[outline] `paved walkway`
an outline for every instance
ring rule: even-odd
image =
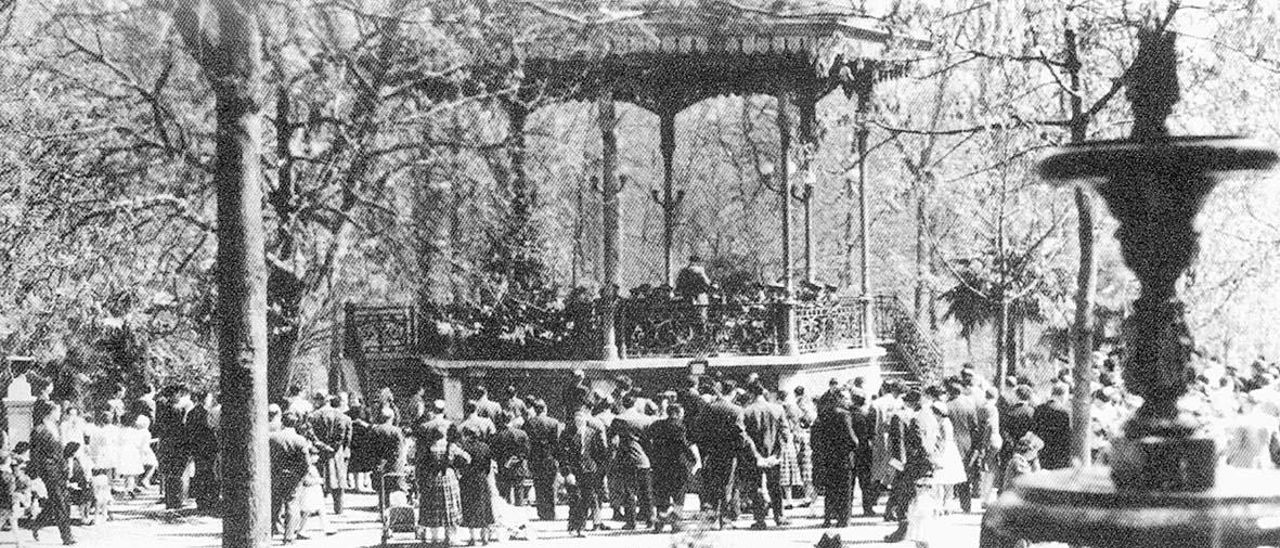
[[[678,535],[618,530],[619,522],[605,522],[615,530],[588,534],[585,539],[572,538],[565,530],[565,521],[530,521],[534,539],[527,541],[502,540],[497,546],[569,548],[627,548],[658,547],[695,546],[798,548],[813,546],[825,530],[819,529],[821,512],[819,507],[787,511],[792,524],[786,528],[761,531],[749,530],[750,518],[745,518],[736,523],[739,529],[720,531],[691,531]],[[96,548],[220,548],[221,521],[217,518],[196,515],[193,509],[175,513],[163,509],[155,495],[116,504],[113,520],[93,526],[73,528],[80,546]],[[354,548],[379,546],[380,525],[374,497],[368,494],[348,494],[349,507],[344,516],[332,519],[338,534],[327,536],[319,533],[318,524],[311,528],[311,540],[299,540],[293,546],[300,548]],[[977,547],[980,514],[955,514],[941,518],[933,548]],[[910,544],[888,545],[880,540],[894,528],[878,518],[854,518],[849,527],[838,530],[846,546],[908,548]],[[48,527],[42,534],[40,543],[32,541],[28,530],[20,533],[23,546],[61,546],[56,530]],[[408,533],[393,536],[391,546],[415,547],[420,545]],[[0,534],[0,545],[10,545],[15,540],[12,531]],[[453,545],[466,546],[467,532],[463,529]],[[557,516],[567,516],[567,508],[559,507]],[[533,508],[521,508],[532,517]],[[282,545],[277,538],[273,544]]]

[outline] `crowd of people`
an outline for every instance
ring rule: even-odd
[[[466,527],[472,545],[525,534],[516,506],[534,505],[539,520],[567,519],[567,529],[576,536],[606,529],[605,506],[623,529],[679,530],[694,513],[716,528],[734,527],[742,515],[753,529],[787,526],[789,508],[809,507],[822,497],[822,527],[846,527],[857,510],[898,524],[885,540],[927,544],[937,515],[978,510],[1024,473],[1072,466],[1070,372],[1063,369],[1040,399],[1027,378],[1008,377],[999,391],[967,364],[954,376],[926,386],[909,386],[889,379],[871,392],[860,377],[847,382],[831,381],[823,394],[778,390],[754,374],[737,379],[715,374],[692,377],[682,388],[648,393],[623,374],[613,378],[611,392],[593,390],[582,370],[562,388],[553,418],[548,394],[522,395],[509,386],[494,400],[484,386],[473,386],[460,417],[448,418],[444,401],[426,399],[423,389],[400,403],[388,388],[364,401],[344,393],[305,392],[298,386],[269,408],[273,529],[286,543],[333,531],[331,516],[344,514],[344,492],[374,492],[383,507],[413,505],[420,538],[447,545]],[[157,489],[166,508],[217,512],[219,500],[217,433],[221,411],[215,396],[172,385],[158,392],[147,386],[127,401],[122,386],[96,403],[51,400],[46,389],[38,395],[30,439],[1,444],[0,488],[5,527],[59,528],[64,543],[73,544],[72,521],[87,525],[109,516],[111,502]],[[1280,367],[1260,359],[1243,372],[1213,362],[1192,372],[1183,408],[1217,438],[1221,461],[1231,467],[1270,468],[1280,463]],[[1096,463],[1109,461],[1109,444],[1142,400],[1126,390],[1113,358],[1099,357],[1090,394],[1091,456]],[[700,508],[685,508],[688,492],[697,492]],[[567,516],[557,516],[557,503],[569,506]]]

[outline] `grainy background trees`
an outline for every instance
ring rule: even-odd
[[[467,71],[468,62],[519,42],[536,18],[518,16],[533,3],[345,0],[267,4],[263,8],[263,194],[271,386],[276,391],[293,382],[322,386],[327,379],[304,374],[329,364],[332,328],[343,301],[495,303],[514,272],[492,266],[493,257],[519,257],[558,288],[538,305],[551,305],[576,286],[594,294],[601,270],[600,196],[592,181],[600,162],[595,105],[518,93],[518,59],[502,79]],[[1029,171],[1041,150],[1073,139],[1121,136],[1130,122],[1119,83],[1133,56],[1133,32],[1152,2],[1022,0],[1003,2],[867,2],[867,10],[930,36],[937,47],[918,59],[910,77],[877,86],[870,135],[872,289],[903,294],[923,324],[934,327],[952,365],[969,359],[994,374],[996,361],[1033,375],[1053,375],[1065,350],[1059,343],[1074,317],[1080,235],[1096,235],[1097,300],[1103,312],[1116,310],[1135,290],[1108,235],[1115,225],[1099,207],[1093,229],[1080,232],[1074,190],[1044,188]],[[97,341],[128,332],[138,346],[130,376],[195,380],[214,363],[214,203],[212,190],[214,98],[194,61],[183,52],[177,29],[148,2],[65,1],[15,4],[0,51],[0,338],[3,350],[57,360],[70,354],[92,355]],[[776,104],[770,97],[729,97],[700,102],[677,118],[676,189],[685,191],[673,232],[677,259],[694,252],[770,281],[781,275],[779,231],[766,222],[777,208],[765,165],[777,149]],[[1280,199],[1274,186],[1239,182],[1215,194],[1204,214],[1204,259],[1185,283],[1198,342],[1214,355],[1237,361],[1280,350],[1266,326],[1280,315],[1272,273],[1280,269]],[[1184,92],[1172,122],[1178,133],[1249,133],[1274,140],[1280,127],[1271,94],[1280,78],[1275,8],[1267,2],[1184,1],[1168,27],[1179,33]],[[649,192],[662,184],[657,115],[629,105],[618,105],[620,167],[628,182],[620,195],[622,286],[662,283],[663,212]],[[857,170],[851,154],[854,101],[837,94],[820,103],[814,203],[817,281],[852,286],[858,265],[845,259],[862,235],[848,226],[857,198],[847,183]],[[566,17],[544,14],[563,26],[601,13],[594,4]],[[454,96],[426,92],[425,81],[459,82]],[[535,107],[523,121],[523,137],[513,131],[513,106]],[[1001,329],[1000,302],[1016,309]]]

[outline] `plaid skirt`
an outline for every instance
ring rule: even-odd
[[[813,459],[812,448],[810,442],[810,435],[808,431],[804,431],[796,435],[795,442],[797,462],[801,483],[797,484],[806,486],[813,485],[814,481],[813,476]]]
[[[459,526],[461,521],[461,512],[460,491],[457,474],[451,467],[440,473],[432,474],[422,479],[420,484],[421,492],[420,501],[419,524],[428,527],[438,527],[455,528]]]
[[[799,465],[797,447],[793,440],[785,440],[782,445],[781,452],[780,482],[782,486],[787,487],[804,485]]]

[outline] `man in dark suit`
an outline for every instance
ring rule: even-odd
[[[338,396],[328,396],[327,406],[318,409],[309,416],[309,422],[316,438],[324,449],[318,454],[317,469],[323,476],[323,488],[326,496],[332,496],[334,513],[340,516],[344,510],[343,501],[344,495],[343,486],[347,473],[347,464],[352,432],[352,420],[340,410],[341,400]]]
[[[753,444],[746,433],[742,408],[733,403],[733,386],[719,381],[714,388],[719,397],[700,413],[694,441],[705,460],[702,477],[702,503],[715,515],[718,528],[723,529],[730,499],[732,495],[732,487],[739,456],[746,452],[754,453]]]
[[[901,505],[908,508],[919,494],[918,482],[931,475],[938,468],[942,447],[941,430],[934,413],[930,409],[930,398],[913,389],[904,396],[903,402],[910,412],[903,435],[903,449],[906,459],[896,480],[908,487]],[[898,529],[883,539],[885,543],[894,543],[903,541],[910,525],[905,514],[899,523]]]
[[[697,378],[691,376],[688,380],[687,387],[678,393],[676,400],[684,409],[684,424],[689,425],[696,424],[698,414],[706,405],[699,390],[699,382]]]
[[[1044,441],[1044,447],[1040,453],[1041,468],[1049,470],[1069,467],[1071,460],[1070,448],[1071,428],[1071,411],[1065,400],[1068,392],[1067,385],[1060,383],[1055,383],[1052,389],[1050,399],[1034,409],[1032,431]]]
[[[581,369],[575,369],[572,374],[571,378],[565,384],[561,394],[561,404],[565,414],[566,419],[566,423],[571,419],[579,407],[586,404],[591,391],[588,383],[585,378],[585,372]]]
[[[837,389],[825,397],[825,402],[820,408],[811,433],[815,471],[815,475],[823,488],[825,497],[823,527],[847,527],[849,518],[852,467],[851,459],[859,444],[849,409],[852,404],[851,396],[847,390]]]
[[[753,529],[766,529],[766,504],[770,505],[777,526],[784,526],[788,524],[783,515],[783,493],[780,472],[782,446],[784,442],[785,412],[781,406],[768,401],[765,397],[765,387],[757,380],[747,387],[753,401],[744,409],[744,425],[748,436],[752,441],[758,455],[755,460],[747,460],[744,455],[742,487],[752,495],[754,519]]]
[[[186,468],[192,457],[193,434],[189,415],[194,406],[190,390],[182,384],[172,387],[166,404],[157,410],[156,424],[153,430],[158,440],[156,451],[158,463],[157,472],[161,477],[163,492],[163,498],[166,508],[173,510],[182,509],[188,495],[188,486],[185,474]]]
[[[491,448],[497,467],[496,484],[499,494],[509,503],[516,506],[524,506],[526,495],[524,481],[531,476],[528,462],[531,446],[528,434],[510,417],[505,413],[501,413],[498,419],[499,432],[494,436]]]
[[[691,476],[700,466],[698,451],[689,442],[684,424],[684,407],[677,402],[667,406],[667,417],[651,424],[647,431],[649,441],[651,465],[654,470],[661,471],[653,477],[654,501],[657,513],[653,522],[654,532],[661,532],[663,524],[670,524],[673,532],[678,530],[684,502],[685,489]]]
[[[407,486],[403,477],[388,486],[383,486],[383,475],[388,474],[403,474],[405,465],[404,450],[405,438],[402,430],[393,423],[395,411],[388,407],[384,407],[375,418],[375,425],[371,427],[367,435],[367,442],[370,460],[373,465],[374,483],[375,488],[380,490],[380,504],[387,505],[386,495],[393,491],[403,491]]]
[[[64,545],[76,544],[71,532],[70,511],[67,491],[68,473],[67,459],[64,454],[64,445],[59,432],[58,423],[61,418],[61,408],[47,399],[38,399],[33,407],[33,418],[35,426],[31,435],[31,459],[27,466],[27,471],[31,477],[41,479],[46,486],[47,496],[43,503],[41,513],[29,523],[34,537],[38,540],[40,531],[44,526],[53,525],[58,527]]]
[[[592,520],[596,530],[606,530],[599,515],[599,498],[602,488],[603,473],[610,458],[606,427],[583,406],[579,406],[562,432],[558,446],[558,459],[570,501],[568,530],[576,536],[582,537],[587,518]]]
[[[635,529],[637,520],[648,521],[651,515],[652,485],[651,465],[646,448],[645,430],[652,422],[651,418],[641,412],[639,403],[631,392],[621,394],[620,403],[623,411],[612,420],[607,430],[611,444],[615,449],[614,466],[617,484],[610,483],[610,489],[618,488],[625,530]]]
[[[547,406],[545,400],[537,399],[533,405],[535,415],[526,422],[525,428],[529,442],[529,457],[530,471],[533,478],[538,518],[544,520],[555,520],[555,495],[554,484],[557,471],[556,453],[562,426],[559,421],[547,415]]]
[[[948,415],[953,427],[955,443],[966,471],[967,482],[955,485],[955,494],[959,501],[962,510],[966,513],[971,512],[971,504],[974,488],[978,481],[978,465],[973,461],[974,449],[974,439],[980,428],[976,406],[972,397],[964,393],[964,387],[960,379],[952,379],[947,385],[948,400],[946,404]]]
[[[1017,440],[1033,429],[1035,408],[1031,404],[1032,391],[1030,387],[1025,385],[1018,385],[1013,390],[1012,403],[1006,404],[999,418],[999,424],[1001,431],[1001,439],[1015,441],[1004,444],[1001,450],[997,472],[996,485],[1001,487],[999,492],[1003,492],[1003,471],[1008,461],[1012,457]]]
[[[852,393],[849,413],[857,444],[853,452],[852,475],[851,489],[855,486],[860,487],[863,516],[875,516],[874,507],[878,500],[880,491],[878,483],[873,480],[872,471],[873,458],[872,454],[875,437],[875,415],[866,401],[866,397],[859,393]]]

